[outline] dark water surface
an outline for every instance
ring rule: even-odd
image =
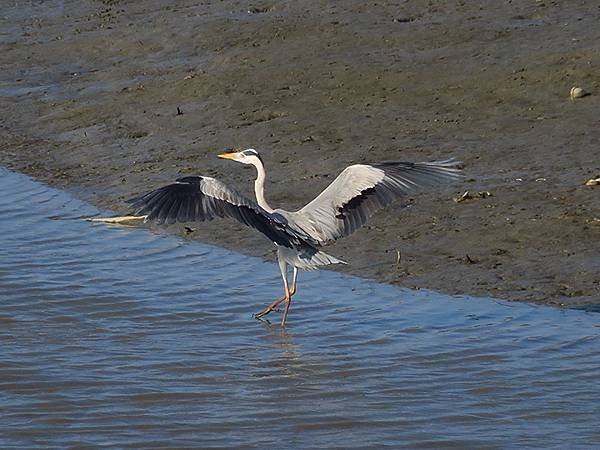
[[[497,302],[485,299],[453,298],[431,292],[413,292],[331,272],[303,273],[287,331],[252,319],[250,315],[280,294],[280,280],[275,264],[216,248],[141,229],[95,225],[76,218],[99,214],[94,207],[0,167],[0,447],[95,446],[126,447],[356,447],[485,448],[502,447],[589,448],[600,445],[600,316],[594,313]]]

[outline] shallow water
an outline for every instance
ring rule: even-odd
[[[250,315],[280,294],[280,280],[275,264],[143,229],[94,225],[79,218],[99,214],[95,208],[65,194],[0,168],[0,400],[0,445],[32,447],[99,445],[115,447],[361,447],[482,448],[504,447],[589,448],[600,443],[600,316],[594,313],[498,302],[488,299],[454,298],[426,291],[413,292],[327,271],[301,274],[300,286],[286,330],[252,319]]]

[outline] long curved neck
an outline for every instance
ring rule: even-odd
[[[261,161],[256,162],[258,163],[252,164],[256,167],[257,173],[257,177],[255,181],[255,193],[257,202],[259,206],[265,210],[270,213],[274,211],[268,204],[265,199],[264,194],[264,186],[266,177],[266,173],[263,165]]]

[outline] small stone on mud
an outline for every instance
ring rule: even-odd
[[[588,186],[596,186],[600,185],[600,175],[597,176],[592,178],[585,182],[585,185]]]
[[[572,99],[581,98],[586,96],[590,94],[586,93],[584,89],[580,87],[572,87],[571,91],[570,92],[570,98]]]

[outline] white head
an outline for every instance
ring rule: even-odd
[[[244,164],[253,165],[256,169],[257,173],[257,177],[255,181],[255,192],[258,205],[265,210],[269,212],[275,211],[269,206],[264,197],[264,185],[266,176],[264,166],[260,157],[257,151],[253,149],[247,149],[237,152],[219,154],[218,157],[226,159],[230,159]]]
[[[237,152],[227,153],[217,155],[220,158],[229,159],[245,164],[249,164],[253,165],[257,167],[263,165],[262,160],[260,156],[256,150],[252,149],[248,149]]]

